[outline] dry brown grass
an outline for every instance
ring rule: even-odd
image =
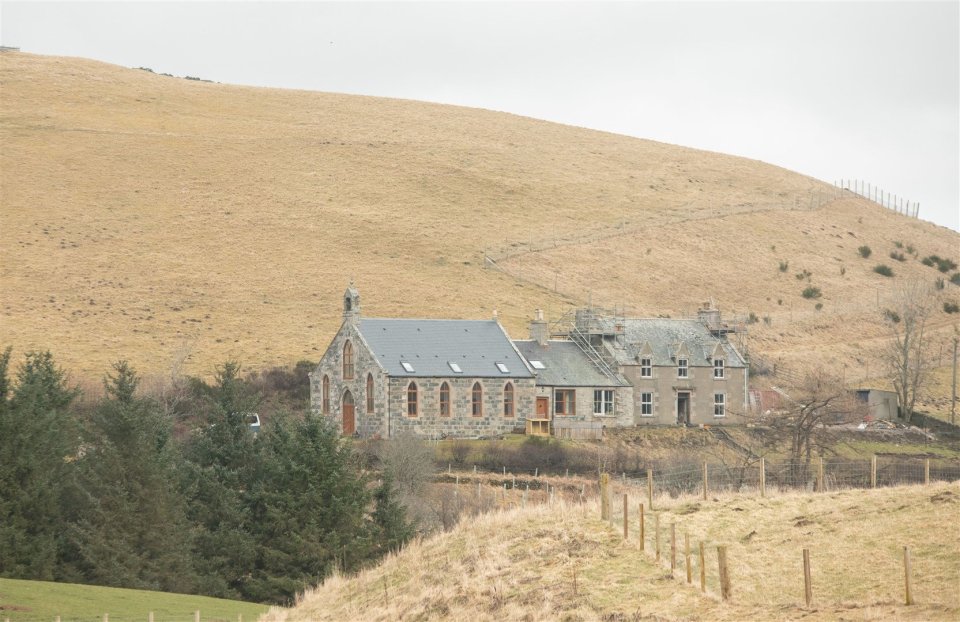
[[[934,485],[822,494],[782,494],[764,499],[726,496],[705,502],[692,499],[656,499],[665,536],[661,564],[651,558],[653,518],[648,511],[647,553],[640,553],[635,512],[640,499],[631,499],[634,516],[630,539],[623,541],[617,516],[613,526],[598,519],[597,504],[541,506],[481,516],[453,531],[420,542],[355,577],[335,576],[306,594],[294,609],[271,611],[264,622],[293,622],[297,620],[538,620],[793,620],[954,620],[960,613],[960,536],[956,528],[960,491],[956,484]],[[700,595],[695,560],[693,586],[685,585],[682,554],[674,578],[669,574],[669,523],[678,522],[678,536],[689,530],[694,542],[703,539],[708,543],[708,594]],[[719,601],[715,549],[718,544],[727,545],[733,584],[732,601]],[[902,545],[911,546],[916,606],[903,605]],[[814,605],[807,609],[803,602],[801,550],[811,548]]]
[[[74,374],[99,377],[116,358],[127,357],[141,372],[167,373],[177,358],[184,357],[183,372],[205,375],[228,357],[254,368],[319,358],[339,323],[340,295],[351,277],[360,286],[366,315],[486,318],[496,308],[513,335],[522,336],[534,308],[546,308],[552,317],[585,300],[645,312],[679,314],[712,297],[726,309],[772,316],[773,326],[755,325],[749,339],[753,351],[792,362],[825,356],[859,372],[882,335],[869,304],[890,282],[869,270],[885,257],[894,238],[913,244],[923,254],[957,257],[957,233],[892,214],[858,200],[810,211],[810,201],[828,196],[830,188],[808,177],[755,161],[486,111],[396,100],[200,83],[89,61],[17,53],[0,55],[0,286],[0,342],[19,349],[48,348]],[[503,264],[531,280],[520,280],[482,266],[483,250],[580,235],[585,231],[628,235],[516,257]],[[824,292],[824,311],[815,313],[792,274],[806,267]],[[870,243],[877,261],[859,260],[854,248]],[[912,260],[902,273],[935,275]],[[779,259],[790,260],[790,273],[778,273]],[[957,320],[937,317],[944,331]]]

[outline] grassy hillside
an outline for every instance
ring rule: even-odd
[[[360,289],[366,315],[486,318],[496,309],[513,335],[523,336],[534,308],[546,308],[551,319],[586,301],[635,313],[681,315],[714,298],[726,311],[771,318],[750,328],[750,351],[793,364],[813,354],[851,375],[877,376],[875,346],[883,340],[876,303],[899,278],[940,275],[911,257],[903,265],[886,257],[895,240],[914,245],[919,253],[957,258],[960,236],[955,232],[891,213],[860,199],[835,200],[831,186],[770,164],[488,111],[378,98],[230,86],[186,80],[84,60],[9,53],[0,55],[0,279],[4,294],[0,312],[0,341],[23,349],[46,347],[74,374],[97,377],[122,356],[144,372],[165,374],[180,361],[185,372],[208,375],[215,364],[234,357],[250,368],[319,358],[340,321],[340,294],[352,278]],[[805,285],[793,276],[804,270],[823,292],[822,311],[799,295]],[[948,340],[958,317],[937,313],[937,343]],[[898,275],[891,280],[870,271],[880,261],[892,264]],[[855,252],[862,243],[873,247],[874,259],[862,261]],[[507,272],[484,267],[486,250]],[[948,284],[942,295],[958,301],[960,288]]]
[[[241,615],[245,621],[253,621],[266,610],[266,605],[196,596],[94,586],[17,580],[0,578],[0,618],[15,621],[52,620],[59,615],[62,620],[102,620],[105,613],[109,615],[111,620],[145,620],[152,610],[156,622],[193,620],[194,612],[199,610],[203,621],[220,620],[237,621]]]
[[[599,520],[597,504],[543,506],[484,516],[453,531],[412,545],[379,566],[352,578],[336,577],[306,595],[295,609],[270,612],[265,621],[444,619],[498,620],[740,620],[865,620],[869,619],[954,620],[960,613],[960,539],[954,522],[960,505],[960,491],[955,484],[821,494],[785,494],[769,498],[723,497],[707,501],[656,499],[663,533],[661,563],[653,559],[653,515],[647,511],[646,552],[640,552],[635,509],[641,498],[630,499],[633,517],[630,537],[624,542],[618,515],[612,525]],[[699,568],[694,554],[693,585],[686,585],[681,545],[674,577],[669,571],[669,524],[676,522],[679,542],[688,531],[695,546],[701,539],[707,544],[707,594],[699,592]],[[715,546],[727,545],[733,591],[729,603],[719,600]],[[911,546],[915,605],[908,607],[903,604],[902,546]],[[803,600],[802,548],[810,548],[814,604],[808,609]]]

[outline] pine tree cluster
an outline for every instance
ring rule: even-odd
[[[65,373],[47,352],[27,352],[12,382],[9,377],[11,349],[0,354],[0,577],[62,581],[197,594],[283,604],[336,569],[350,573],[405,544],[413,531],[388,477],[376,488],[365,474],[352,447],[323,418],[276,415],[263,432],[255,436],[246,419],[255,412],[262,397],[254,384],[241,378],[239,365],[229,362],[220,367],[212,384],[191,378],[185,406],[193,429],[174,435],[175,414],[158,399],[139,395],[140,378],[125,361],[118,362],[104,379],[105,396],[80,407],[78,390],[70,387]]]

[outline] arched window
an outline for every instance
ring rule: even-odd
[[[366,409],[367,413],[373,413],[374,409],[374,382],[372,374],[369,372],[366,381]]]
[[[407,415],[411,417],[416,417],[418,414],[418,390],[415,382],[410,382],[407,388]]]
[[[351,342],[347,341],[343,348],[343,379],[348,380],[353,379],[354,375],[354,366],[353,347]]]
[[[483,413],[482,403],[483,395],[483,391],[479,382],[475,382],[472,388],[472,398],[471,402],[472,406],[472,416],[477,417],[481,417]]]
[[[508,382],[505,386],[503,392],[503,413],[504,417],[510,418],[514,417],[514,388],[512,384]]]
[[[443,382],[440,387],[439,392],[439,399],[440,411],[439,413],[441,417],[449,417],[451,412],[450,407],[450,388],[448,382]]]
[[[321,409],[323,414],[329,414],[330,410],[330,390],[329,377],[324,374],[322,381],[322,400]]]

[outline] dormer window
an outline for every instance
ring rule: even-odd
[[[724,360],[722,359],[714,359],[713,364],[713,375],[714,379],[724,379],[725,375]]]
[[[409,373],[413,373],[416,371],[411,363],[405,361],[401,361],[401,365],[406,372]]]
[[[641,377],[646,378],[652,377],[652,361],[650,357],[645,357],[640,359],[640,373]]]
[[[677,378],[688,378],[688,358],[677,358]]]

